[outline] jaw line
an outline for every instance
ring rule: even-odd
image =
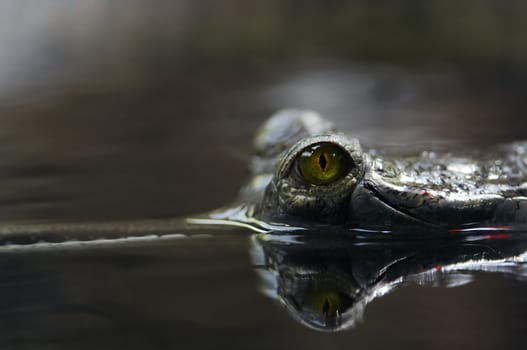
[[[404,217],[412,219],[420,224],[427,225],[434,225],[433,223],[415,216],[394,206],[391,202],[384,197],[374,184],[369,182],[365,182],[365,187],[371,192],[373,196],[377,199],[384,205]]]

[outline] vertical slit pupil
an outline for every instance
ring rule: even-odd
[[[321,154],[319,158],[319,164],[323,172],[324,171],[326,170],[327,162],[326,157],[324,153],[321,153]]]
[[[330,304],[328,299],[326,298],[323,305],[322,309],[322,313],[326,316],[328,316],[330,308]]]

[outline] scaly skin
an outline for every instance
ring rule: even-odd
[[[387,151],[363,150],[358,140],[335,131],[329,123],[312,112],[296,110],[284,110],[275,115],[260,129],[255,143],[256,153],[251,166],[252,179],[243,192],[257,202],[254,217],[266,222],[290,222],[303,223],[308,226],[320,224],[343,225],[368,229],[392,229],[404,226],[415,225],[439,228],[454,228],[466,225],[521,225],[527,223],[527,142],[518,142],[500,146],[489,151],[455,152],[448,150],[423,151],[394,155]],[[334,184],[317,186],[306,182],[295,176],[295,159],[305,148],[318,142],[330,142],[336,144],[348,152],[353,163],[348,175]],[[284,137],[284,131],[279,134],[276,130],[295,130]],[[265,143],[257,142],[265,138]]]

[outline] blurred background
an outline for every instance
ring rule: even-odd
[[[216,208],[235,199],[245,176],[254,130],[275,110],[286,107],[313,108],[359,139],[367,147],[407,145],[457,144],[480,147],[527,138],[527,2],[520,0],[398,0],[315,1],[311,0],[230,0],[126,1],[0,0],[0,222],[35,222],[179,217]],[[443,349],[526,348],[526,284],[496,275],[479,276],[477,282],[456,289],[406,287],[370,305],[365,323],[355,330],[332,335],[313,332],[294,321],[276,302],[262,296],[249,258],[246,231],[238,236],[141,244],[137,246],[20,254],[0,253],[0,344],[7,349],[91,349],[242,348],[330,348],[334,347]]]
[[[527,138],[525,87],[527,79],[527,3],[520,0],[404,1],[270,1],[249,2],[242,0],[115,1],[1,0],[0,9],[0,220],[96,220],[182,216],[218,207],[234,199],[243,180],[253,132],[277,108],[298,107],[315,109],[359,138],[365,146],[457,142],[481,145]]]

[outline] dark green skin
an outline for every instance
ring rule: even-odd
[[[251,179],[243,191],[245,198],[256,203],[250,215],[264,222],[284,222],[309,227],[320,224],[341,225],[379,230],[390,229],[411,225],[441,228],[456,228],[471,225],[481,226],[520,225],[527,223],[527,142],[519,142],[503,145],[490,150],[481,150],[456,152],[448,150],[401,152],[395,155],[385,151],[363,149],[358,140],[335,131],[328,122],[312,112],[297,110],[284,110],[271,117],[258,132],[255,142],[256,152],[251,164]],[[303,149],[317,142],[332,142],[347,150],[352,164],[348,175],[334,184],[317,186],[304,181],[295,169],[295,159]]]

